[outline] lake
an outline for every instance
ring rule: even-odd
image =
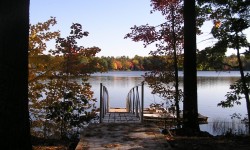
[[[234,113],[240,113],[244,118],[247,113],[244,98],[241,105],[237,105],[232,108],[227,108],[217,107],[217,105],[221,100],[225,100],[225,95],[229,90],[229,85],[233,83],[241,77],[239,71],[222,72],[208,71],[197,71],[198,107],[199,113],[209,117],[209,123],[218,120],[230,120],[230,116]],[[93,74],[89,80],[92,86],[92,90],[94,91],[94,96],[99,102],[100,88],[100,82],[108,88],[110,99],[110,107],[125,107],[127,94],[131,88],[139,84],[143,81],[142,75],[146,72],[140,71],[111,71],[113,72],[101,73],[97,73]],[[159,97],[159,96],[151,94],[151,89],[145,85],[144,100],[144,107],[148,107],[152,103],[164,103],[164,100]],[[201,129],[208,130],[208,125],[201,125]],[[183,73],[181,70],[179,73],[180,77],[183,77]],[[180,83],[180,87],[182,87],[182,83]],[[99,106],[99,103],[96,104]],[[181,107],[182,110],[182,104]]]

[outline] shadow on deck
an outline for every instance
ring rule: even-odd
[[[80,141],[77,146],[75,150],[85,150],[90,149],[88,150],[96,149],[100,150],[113,149],[120,149],[122,150],[131,149],[162,150],[171,150],[171,147],[167,141],[165,136],[159,132],[159,128],[152,124],[131,123],[127,124],[121,123],[111,123],[107,124],[103,123],[101,124],[93,124],[85,129],[87,130],[82,133]]]

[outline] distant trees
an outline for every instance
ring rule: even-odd
[[[96,57],[96,61],[99,63],[99,67],[100,67],[105,71],[150,71],[153,69],[153,65],[161,65],[155,60],[159,58],[152,56],[135,56],[131,58],[127,56],[119,56],[115,57],[113,56],[109,56],[107,57],[104,56],[100,57]],[[229,56],[224,56],[226,55],[221,56],[219,53],[217,58],[211,56],[216,54],[221,52],[216,50],[215,46],[214,48],[209,51],[212,52],[216,52],[214,53],[210,53],[206,50],[197,52],[197,70],[202,71],[214,71],[219,69],[220,70],[240,70],[236,67],[238,63],[237,59],[237,55],[233,54]],[[248,56],[241,56],[242,62],[243,62],[243,66],[245,70],[250,70],[250,60]],[[179,59],[180,63],[178,65],[178,70],[183,70],[183,59]],[[165,58],[167,61],[171,61],[171,57],[167,56],[160,56],[163,57],[167,57]],[[120,62],[120,68],[115,67],[116,62]],[[224,48],[219,45],[216,47]],[[53,59],[53,57],[50,58]],[[206,48],[209,49],[211,48]]]
[[[152,56],[135,56],[131,58],[127,56],[116,56],[118,57],[110,56],[107,57],[103,56],[101,57],[93,57],[91,62],[96,62],[97,65],[95,67],[96,71],[104,72],[107,71],[148,71],[152,70],[154,64],[158,66],[156,59],[159,58]],[[216,47],[210,50],[207,50],[211,48],[206,48],[206,50],[197,52],[197,70],[202,71],[229,70],[233,71],[235,70],[239,70],[238,66],[237,56],[234,54],[227,56],[218,54],[216,58],[211,56],[221,52],[216,51]],[[53,63],[57,67],[56,63],[62,61],[63,57],[61,56],[54,56],[50,54],[42,54],[35,57],[29,57],[29,61],[31,62],[35,60],[37,64],[39,61],[43,61],[50,65],[46,66],[37,66],[41,69],[44,67],[48,69],[53,67]],[[250,70],[250,59],[247,55],[245,56],[242,55],[241,58],[243,65],[244,70]],[[178,64],[178,71],[183,70],[183,59],[180,59],[181,63]],[[41,73],[37,78],[33,78],[31,74],[29,80],[35,80],[43,77]],[[36,68],[34,64],[30,63],[29,64],[30,71]],[[162,57],[166,57],[165,59],[169,61],[172,59],[168,56],[160,56]],[[81,62],[85,62],[87,58],[81,57]],[[115,67],[117,62],[118,62],[120,66],[119,68]],[[216,53],[210,53],[207,51],[213,51]],[[29,73],[34,73],[33,71]]]

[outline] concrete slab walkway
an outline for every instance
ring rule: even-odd
[[[111,113],[107,113],[103,119],[103,123],[140,123],[140,118],[135,116],[134,114],[126,112],[109,112]]]
[[[124,124],[122,123],[104,123],[100,124],[92,124],[86,128],[84,132],[82,133],[81,138],[75,150],[105,150],[109,149],[112,150],[142,150],[142,149],[149,150],[171,150],[171,147],[167,141],[164,135],[160,133],[159,128],[152,124],[129,123]]]

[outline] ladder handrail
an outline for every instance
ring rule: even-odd
[[[144,102],[144,82],[142,82],[142,83],[132,88],[127,95],[126,102],[126,108],[127,112],[135,114],[136,117],[140,118],[140,121],[143,122],[143,118]],[[104,86],[101,82],[100,84],[100,115],[99,122],[102,123],[105,116],[108,111],[109,113],[109,107],[110,109],[109,102],[109,94],[106,86]],[[139,87],[141,86],[141,91],[139,91]]]
[[[138,117],[140,118],[141,122],[143,122],[143,117],[144,101],[144,82],[142,82],[142,83],[132,88],[127,95],[126,104],[126,108],[127,112],[133,113],[134,114]],[[139,86],[141,86],[141,92],[139,92]]]
[[[104,86],[101,82],[100,84],[100,116],[99,120],[100,118],[99,122],[102,123],[102,121],[107,112],[109,112],[109,94],[107,89],[106,86]]]

